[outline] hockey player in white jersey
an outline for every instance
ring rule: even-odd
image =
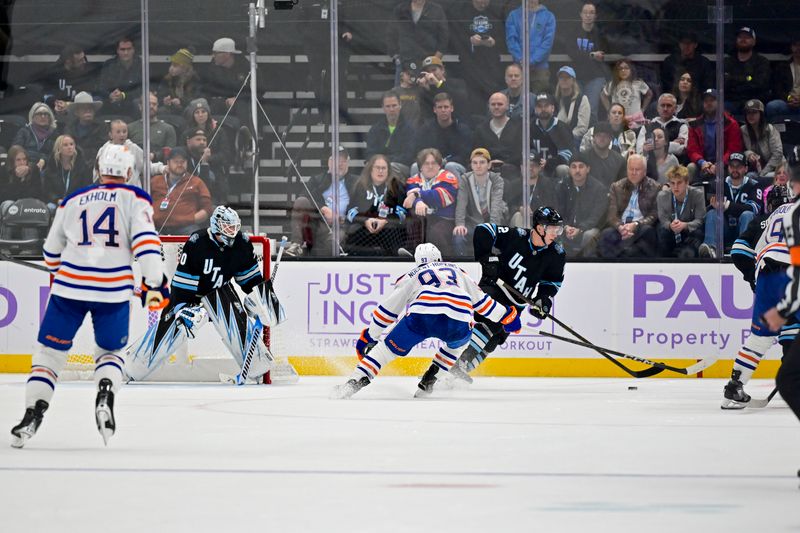
[[[786,185],[775,185],[770,191],[767,198],[767,218],[753,220],[734,243],[731,252],[733,262],[753,288],[754,298],[750,336],[746,339],[736,356],[730,379],[724,388],[721,408],[727,410],[746,408],[751,398],[744,389],[766,352],[773,344],[776,336],[785,353],[800,330],[800,324],[795,317],[783,325],[779,333],[771,331],[762,319],[762,314],[776,305],[781,299],[790,280],[787,270],[791,264],[784,231],[784,216],[792,208],[789,190]]]
[[[449,371],[467,346],[472,333],[473,313],[477,313],[502,324],[506,331],[517,332],[521,329],[520,319],[514,307],[505,307],[483,292],[473,280],[455,264],[442,261],[441,252],[431,243],[422,243],[415,249],[415,259],[417,266],[399,279],[391,296],[374,310],[369,327],[364,329],[355,346],[359,362],[350,379],[334,389],[330,397],[340,399],[349,398],[372,381],[384,366],[397,357],[406,356],[416,344],[428,338],[439,338],[443,343],[432,360],[438,369]],[[383,331],[396,322],[395,326],[383,340],[379,340]],[[430,394],[429,390],[418,389],[415,397],[424,397]]]
[[[53,276],[51,294],[38,335],[39,345],[33,356],[31,373],[26,385],[26,410],[22,421],[12,429],[12,446],[20,448],[36,433],[51,402],[59,374],[65,362],[75,335],[88,312],[92,317],[96,346],[94,379],[97,389],[95,412],[97,426],[106,444],[115,431],[114,398],[121,384],[123,360],[119,353],[128,341],[129,319],[129,300],[133,291],[133,258],[140,262],[144,284],[141,301],[153,310],[164,306],[168,301],[169,293],[164,281],[160,251],[160,241],[153,224],[151,198],[145,191],[125,183],[132,175],[133,157],[123,145],[107,150],[100,162],[100,183],[76,191],[61,202],[43,248],[45,262]]]

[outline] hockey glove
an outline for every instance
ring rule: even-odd
[[[160,287],[154,288],[149,287],[144,281],[142,282],[141,297],[143,307],[147,307],[151,311],[161,310],[169,304],[170,293],[166,276],[164,276]]]
[[[356,343],[356,351],[359,358],[360,359],[365,355],[377,344],[377,341],[371,338],[367,327],[362,332],[359,338]]]
[[[518,312],[515,307],[509,305],[506,315],[501,319],[501,323],[503,327],[504,331],[511,333],[519,333],[521,330],[521,320]]]
[[[202,327],[208,321],[208,316],[205,310],[202,306],[185,306],[176,314],[176,318],[184,329],[188,338],[192,339],[195,338],[195,331]]]
[[[539,319],[545,319],[550,313],[552,306],[552,300],[547,296],[538,296],[532,305],[529,306],[529,312],[534,316]]]
[[[494,284],[499,276],[499,258],[491,255],[486,261],[481,263],[482,269],[482,276],[480,280],[480,285],[489,284]]]

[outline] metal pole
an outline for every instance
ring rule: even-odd
[[[724,105],[725,100],[724,85],[724,30],[725,18],[724,14],[725,0],[716,0],[715,12],[716,48],[716,85],[718,94],[716,115],[715,119],[716,125],[716,157],[715,173],[717,212],[717,233],[716,237],[718,245],[716,249],[718,259],[723,257],[724,251],[724,231],[725,227],[724,206],[725,168],[724,153],[724,128],[725,124]]]
[[[338,152],[339,142],[339,73],[338,68],[339,64],[338,49],[338,0],[330,0],[330,48],[331,52],[330,93],[331,139],[332,167],[331,171],[333,187],[333,204],[332,209],[333,213],[332,230],[332,256],[338,256],[339,250],[340,217],[339,208],[339,185],[338,164],[339,156]]]
[[[257,94],[257,54],[256,31],[259,14],[254,3],[249,3],[249,32],[248,47],[250,66],[250,84],[251,96],[250,100],[251,108],[252,132],[253,174],[253,234],[258,236],[260,227],[260,212],[259,214],[260,201],[259,197],[260,193],[258,169],[259,171],[258,148]]]
[[[522,144],[523,156],[521,169],[522,181],[522,204],[523,226],[531,226],[530,193],[530,186],[529,182],[530,170],[529,164],[531,149],[531,135],[530,102],[529,98],[530,90],[530,34],[531,26],[528,20],[530,13],[527,0],[522,0],[522,16],[521,20],[522,28],[522,66],[523,81],[521,98],[522,102]]]
[[[141,100],[143,131],[143,169],[141,186],[145,191],[150,192],[150,120],[149,98],[150,92],[149,43],[149,0],[141,0],[141,33],[142,83]]]

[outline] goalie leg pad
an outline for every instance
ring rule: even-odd
[[[125,365],[125,372],[130,379],[137,381],[143,381],[154,371],[171,355],[177,352],[187,340],[186,329],[176,317],[187,304],[183,303],[175,305],[171,303],[162,312],[158,322],[149,328],[141,339],[128,348]]]
[[[258,320],[249,319],[234,289],[229,283],[202,298],[202,303],[210,319],[226,347],[240,366],[248,366],[242,369],[242,376],[252,378],[262,374],[269,370],[273,358],[263,341],[263,328]],[[248,353],[252,353],[249,365],[245,365]]]
[[[33,408],[36,404],[38,400],[43,400],[49,404],[53,396],[58,377],[66,361],[67,355],[67,351],[62,351],[43,345],[39,345],[33,356],[31,371],[26,386],[26,408]]]

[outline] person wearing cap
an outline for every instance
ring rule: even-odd
[[[516,173],[519,179],[517,170],[521,162],[522,122],[519,116],[512,118],[508,115],[509,106],[508,97],[501,92],[496,92],[489,97],[488,103],[490,118],[478,124],[473,133],[472,148],[484,147],[492,154],[491,166],[496,172],[499,168],[504,177],[508,173]]]
[[[796,36],[791,39],[790,52],[790,58],[786,61],[778,63],[773,70],[772,85],[772,95],[773,99],[766,104],[766,116],[772,122],[774,118],[784,115],[800,116],[800,36]]]
[[[696,33],[692,31],[683,31],[679,36],[678,49],[666,57],[661,64],[661,85],[663,93],[672,92],[679,77],[683,72],[689,72],[698,92],[702,92],[707,88],[714,86],[714,64],[698,51],[698,41]]]
[[[530,85],[532,90],[539,92],[548,90],[550,86],[549,58],[553,44],[556,30],[556,18],[539,0],[527,0],[529,35]],[[523,46],[522,41],[523,31],[522,27],[523,7],[520,6],[510,12],[506,20],[506,39],[507,49],[516,63],[522,64]]]
[[[564,178],[568,173],[568,163],[576,149],[574,139],[570,127],[555,117],[555,99],[550,93],[541,93],[536,96],[535,106],[536,120],[532,123],[530,128],[532,148],[538,152],[546,162],[544,170],[546,176]]]
[[[725,110],[732,114],[740,113],[745,102],[752,99],[758,99],[763,102],[769,99],[771,72],[769,60],[761,54],[754,52],[756,41],[756,32],[750,27],[746,26],[739,29],[736,35],[735,53],[726,56],[724,61],[725,99]]]
[[[626,168],[626,160],[619,152],[611,148],[614,132],[609,122],[600,122],[588,131],[590,143],[586,149],[582,149],[580,153],[584,156],[591,170],[592,176],[596,179],[608,190],[614,182],[625,176]]]
[[[449,43],[450,31],[447,18],[443,9],[439,4],[430,0],[404,0],[395,6],[393,13],[393,18],[386,29],[388,54],[396,65],[395,85],[399,84],[400,71],[404,62],[415,62],[419,64],[425,57],[436,56],[441,59]]]
[[[167,158],[166,171],[162,174],[152,175],[150,183],[150,190],[153,202],[155,228],[160,234],[188,235],[204,226],[212,210],[211,195],[204,182],[188,168],[189,155],[185,148],[175,147],[170,152]]]
[[[500,91],[509,99],[509,106],[508,115],[512,118],[522,116],[523,108],[522,90],[523,80],[523,72],[521,66],[516,63],[511,63],[506,67],[504,77],[506,88]],[[532,92],[528,92],[528,98],[530,105],[530,115],[533,119],[535,115],[534,106],[535,96]]]
[[[137,110],[135,100],[141,95],[142,81],[142,58],[136,54],[136,50],[132,38],[124,36],[116,41],[116,56],[106,61],[102,67],[98,84],[98,89],[104,100],[104,112],[111,114],[118,114],[130,116],[135,116]]]
[[[210,189],[215,200],[221,203],[225,201],[229,190],[227,173],[225,165],[226,161],[225,157],[217,153],[216,147],[212,148],[208,144],[208,135],[204,129],[196,127],[190,127],[184,133],[185,147],[189,155],[189,170],[201,178]]]
[[[446,93],[450,96],[453,103],[456,116],[466,119],[470,114],[468,107],[467,91],[465,81],[448,76],[443,62],[438,56],[430,56],[425,58],[421,64],[421,72],[417,80],[421,95],[420,106],[423,119],[428,118],[433,118],[435,114],[431,112],[437,95]]]
[[[382,96],[382,106],[383,116],[372,125],[367,133],[365,154],[367,159],[379,154],[386,155],[391,162],[391,168],[405,179],[410,175],[409,168],[413,161],[415,155],[413,151],[414,145],[415,129],[406,120],[403,116],[399,95],[394,91],[387,91]]]
[[[503,39],[503,24],[502,2],[498,0],[470,0],[462,2],[452,2],[448,16],[451,26],[451,53],[459,54],[459,61],[450,72],[457,73],[463,80],[469,80],[467,87],[469,113],[473,115],[484,115],[486,102],[492,93],[496,91],[502,78],[503,68],[501,58]]]
[[[608,205],[608,188],[593,177],[589,159],[586,154],[578,153],[571,159],[569,169],[569,178],[558,183],[555,188],[555,206],[564,219],[565,227],[561,241],[568,257],[591,257],[595,255],[597,238],[604,224]]]
[[[211,151],[209,162],[212,168],[227,175],[227,170],[233,162],[241,163],[241,161],[235,161],[233,142],[231,141],[226,128],[222,127],[218,121],[212,117],[209,105],[205,98],[198,98],[189,103],[183,113],[183,117],[188,129],[203,129],[206,135],[206,142]],[[213,138],[213,146],[211,142]]]
[[[692,183],[715,179],[716,173],[716,136],[719,132],[716,125],[717,93],[716,89],[707,89],[703,95],[703,115],[689,123],[689,139],[687,145],[687,154],[690,160],[689,169]],[[737,121],[725,111],[724,116],[723,137],[724,151],[722,164],[727,164],[730,154],[743,151],[743,142],[741,132]]]
[[[404,120],[416,129],[422,125],[422,114],[420,109],[421,95],[422,90],[416,82],[418,77],[418,64],[414,61],[404,61],[400,68],[399,82],[392,89],[399,97],[401,108],[401,114]]]
[[[654,148],[652,133],[654,129],[658,127],[664,131],[668,144],[668,153],[681,160],[688,161],[685,155],[688,138],[688,126],[686,122],[676,117],[677,103],[676,97],[670,93],[663,93],[658,99],[657,107],[659,115],[639,130],[636,146],[636,152],[648,156]]]
[[[635,257],[655,257],[657,252],[657,236],[655,227],[657,222],[657,197],[660,187],[656,181],[646,175],[646,162],[644,157],[638,154],[632,154],[627,158],[626,176],[612,184],[608,197],[607,228],[599,235],[598,252],[602,258]]]
[[[203,82],[203,92],[208,99],[214,114],[225,114],[234,103],[237,94],[239,94],[238,101],[242,102],[248,114],[250,106],[250,84],[243,83],[250,71],[249,61],[242,57],[242,52],[238,50],[233,39],[223,36],[215,41],[212,48],[212,62],[207,67],[202,76]]]
[[[107,141],[107,127],[104,121],[98,119],[96,115],[104,103],[94,100],[91,94],[84,92],[78,92],[68,107],[67,120],[63,132],[72,136],[83,152],[88,161],[93,161],[98,149]]]
[[[736,238],[746,229],[748,225],[761,210],[761,192],[757,181],[746,175],[747,169],[747,159],[743,152],[734,152],[730,154],[728,166],[729,174],[725,179],[723,198],[724,206],[718,206],[716,194],[709,195],[710,206],[705,218],[705,238],[699,249],[699,256],[714,258],[721,256],[733,243]],[[723,209],[723,232],[724,240],[721,247],[717,239],[718,217],[718,209]]]
[[[465,171],[472,139],[472,133],[463,122],[454,117],[455,108],[451,96],[446,93],[440,93],[435,96],[433,108],[435,118],[428,121],[417,133],[415,149],[417,153],[426,148],[436,148],[443,157],[444,161],[444,168],[458,176],[462,175]],[[410,170],[411,175],[417,174],[420,170],[415,162]]]
[[[333,225],[334,217],[337,213],[341,222],[344,222],[350,200],[350,196],[358,178],[350,172],[350,156],[346,148],[339,146],[337,162],[330,156],[327,162],[327,171],[312,177],[303,184],[301,191],[294,202],[291,213],[291,237],[286,253],[292,256],[298,256],[307,253],[313,256],[323,257],[331,255],[331,229]],[[338,204],[334,204],[334,186],[332,173],[334,164],[337,164],[338,184]]]
[[[492,156],[487,149],[480,147],[473,150],[470,156],[470,163],[471,171],[467,172],[460,177],[456,201],[455,216],[455,226],[453,230],[453,245],[456,255],[463,256],[472,255],[471,251],[472,236],[476,226],[481,223],[503,224],[507,207],[503,199],[504,195],[504,181],[499,173],[491,171]]]
[[[57,132],[57,125],[54,114],[48,105],[41,102],[36,102],[30,108],[28,114],[28,123],[17,131],[13,138],[12,145],[18,145],[25,149],[32,164],[38,165],[40,169],[44,166],[45,161],[52,151]]]
[[[698,254],[698,249],[703,240],[703,226],[706,213],[706,203],[702,189],[689,186],[689,172],[685,166],[679,165],[670,169],[667,173],[668,190],[661,190],[657,196],[658,222],[657,230],[659,247],[659,257],[695,258]]]
[[[97,65],[88,62],[83,46],[72,42],[65,45],[62,49],[58,59],[46,74],[43,82],[44,90],[44,103],[51,107],[58,118],[65,114],[69,103],[79,91],[91,91],[97,86]]]
[[[740,128],[742,136],[747,164],[752,176],[771,178],[774,174],[777,167],[783,160],[783,147],[780,135],[776,127],[767,122],[764,105],[760,100],[755,99],[746,101],[744,106],[745,116],[745,122]]]
[[[150,130],[150,161],[162,161],[163,157],[164,149],[176,145],[177,141],[177,137],[175,129],[173,126],[158,118],[159,110],[159,101],[156,93],[150,91],[148,96],[149,104]],[[133,142],[143,148],[143,122],[141,118],[128,124],[128,138]],[[137,98],[137,104],[139,108],[141,117],[143,111],[142,100]]]
[[[588,97],[582,93],[576,78],[576,71],[570,66],[564,66],[559,69],[557,76],[557,84],[555,92],[555,98],[558,103],[558,120],[570,127],[577,147],[588,130],[592,111]]]
[[[531,214],[541,207],[556,205],[555,191],[556,181],[543,175],[544,161],[535,150],[530,150],[528,165],[528,178],[529,194],[527,200]],[[519,170],[509,178],[503,177],[505,184],[505,200],[508,207],[509,219],[509,225],[519,227],[531,227],[530,219],[526,221],[523,215],[523,206],[525,202],[521,178],[524,168],[521,164]]]
[[[168,113],[181,114],[188,103],[202,94],[202,90],[200,78],[193,65],[194,55],[188,48],[181,48],[169,57],[170,65],[167,73],[159,84],[157,91],[158,99]]]
[[[567,42],[567,52],[573,62],[577,78],[581,80],[582,91],[588,97],[591,111],[591,123],[597,123],[597,114],[600,104],[600,94],[610,74],[610,70],[605,63],[605,55],[610,49],[602,27],[596,23],[597,15],[597,2],[592,0],[582,2],[580,13],[580,23],[573,32],[573,36]]]

